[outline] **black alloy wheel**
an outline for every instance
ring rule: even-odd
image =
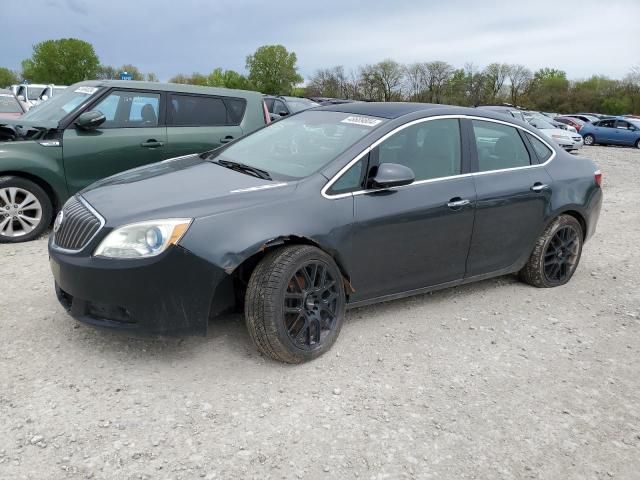
[[[337,323],[339,294],[338,285],[338,280],[333,277],[326,264],[316,261],[310,261],[300,267],[288,282],[287,288],[284,298],[284,320],[287,333],[292,342],[301,349],[311,350],[320,346],[333,331]]]
[[[580,251],[580,239],[581,233],[576,231],[574,227],[570,225],[566,225],[556,231],[548,245],[545,253],[544,262],[544,272],[545,276],[549,282],[561,284],[566,282],[573,272],[577,263]]]

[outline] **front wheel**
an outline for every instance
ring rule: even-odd
[[[574,274],[580,260],[583,242],[583,230],[578,220],[571,215],[561,215],[554,220],[545,230],[539,238],[527,263],[519,273],[521,279],[531,285],[541,288],[546,288],[559,286],[568,282]]]
[[[12,243],[28,241],[39,237],[49,225],[52,217],[52,203],[45,191],[38,185],[26,179],[14,176],[0,177],[0,243]]]
[[[249,333],[257,347],[262,353],[276,360],[288,363],[300,363],[318,357],[330,349],[337,337],[344,321],[346,300],[341,272],[331,257],[319,249],[311,246],[297,245],[282,248],[269,253],[256,267],[250,278],[245,299],[245,320]]]
[[[640,138],[636,141],[635,146],[636,148],[640,149]]]
[[[584,144],[590,146],[595,144],[595,138],[593,135],[589,134],[587,134],[584,138]]]

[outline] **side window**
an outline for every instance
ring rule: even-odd
[[[330,188],[327,193],[331,195],[350,192],[360,190],[362,187],[362,178],[365,161],[364,159],[357,162],[338,179]]]
[[[239,125],[242,121],[245,112],[246,106],[246,102],[244,99],[234,98],[226,98],[225,102],[227,106],[228,115],[228,119],[230,124]]]
[[[229,125],[227,108],[223,100],[215,97],[189,95],[171,94],[169,105],[168,125],[175,126],[206,126]]]
[[[472,120],[478,157],[479,171],[489,171],[527,166],[531,164],[529,154],[516,128],[499,123],[476,120]]]
[[[613,128],[614,126],[614,120],[601,120],[597,125],[598,127]]]
[[[553,151],[537,138],[532,135],[528,133],[526,134],[540,162],[543,163],[547,161],[552,155]]]
[[[380,144],[379,149],[379,163],[395,163],[404,165],[412,169],[415,175],[416,181],[452,176],[461,173],[461,144],[459,123],[457,119],[443,119],[422,122],[403,129]]]
[[[120,91],[114,91],[91,109],[99,111],[106,116],[106,121],[99,127],[105,129],[114,128],[133,128],[154,127],[158,126],[160,94],[142,92]]]
[[[267,107],[267,109],[270,113],[274,113],[274,99],[272,98],[265,98],[264,100]]]
[[[284,103],[280,100],[275,100],[274,103],[274,111],[273,113],[280,115],[287,115],[289,112]]]
[[[630,128],[630,124],[628,122],[619,120],[615,122],[616,128],[626,130]]]

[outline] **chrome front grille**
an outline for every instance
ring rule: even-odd
[[[59,248],[67,250],[76,251],[80,250],[84,248],[101,227],[103,222],[84,202],[77,197],[73,197],[65,205],[62,212],[62,219],[57,229],[54,234],[54,245]]]

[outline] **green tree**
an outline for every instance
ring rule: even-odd
[[[297,58],[295,52],[288,52],[284,46],[280,45],[266,45],[257,49],[253,55],[246,56],[246,67],[249,72],[249,81],[255,86],[258,91],[269,94],[289,94],[295,85],[303,81],[303,79],[297,72]]]
[[[20,80],[18,76],[15,72],[11,70],[6,68],[0,67],[0,88],[8,87],[10,85],[19,83]]]
[[[34,45],[32,57],[23,61],[22,66],[24,78],[32,82],[40,83],[71,84],[79,81],[96,78],[100,63],[98,57],[90,43],[78,39],[68,38],[67,39],[49,40]]]

